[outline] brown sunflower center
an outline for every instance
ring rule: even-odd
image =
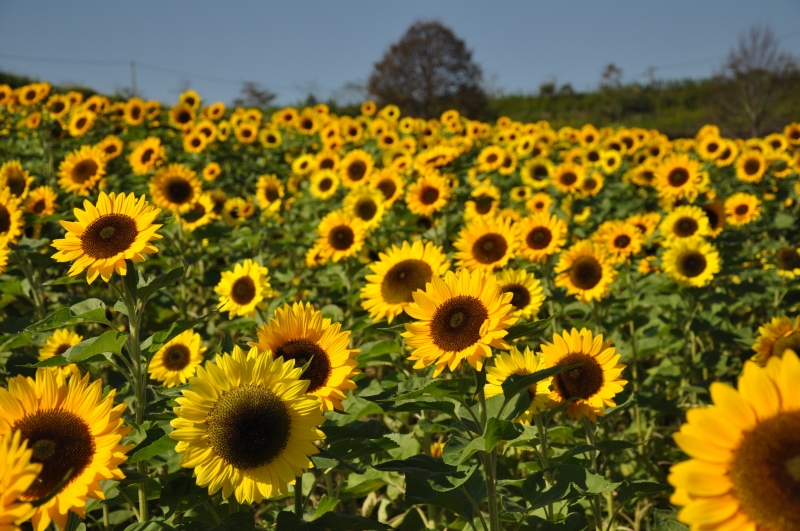
[[[478,238],[472,246],[472,255],[477,261],[483,264],[491,264],[500,260],[504,257],[508,249],[508,243],[503,235],[496,233],[488,233]]]
[[[206,428],[209,444],[219,457],[237,469],[244,470],[256,468],[270,463],[280,456],[289,442],[292,425],[290,412],[282,399],[269,389],[253,385],[247,385],[225,391],[209,412],[206,422]]]
[[[494,153],[490,153],[486,158],[486,162],[490,164],[496,163],[499,158],[498,155]]]
[[[717,228],[721,218],[720,217],[714,208],[708,207],[703,207],[702,210],[706,215],[709,221],[709,223],[712,229],[716,229]]]
[[[44,199],[39,199],[32,207],[31,209],[34,213],[39,214],[45,209],[46,205],[46,203]]]
[[[586,180],[585,180],[583,184],[583,189],[587,191],[591,191],[595,189],[597,187],[598,183],[594,178],[590,178]]]
[[[749,209],[749,206],[745,204],[741,204],[736,207],[734,213],[739,216],[743,216],[748,213]]]
[[[397,186],[395,182],[391,179],[382,179],[376,186],[383,194],[387,200],[393,197],[397,190]]]
[[[773,343],[771,351],[773,356],[780,357],[784,354],[785,350],[790,349],[800,353],[800,332],[794,332],[790,334],[779,338]]]
[[[326,191],[330,190],[333,185],[333,181],[330,177],[326,177],[321,180],[320,181],[318,185],[319,190],[323,192],[328,192]]]
[[[299,378],[310,381],[307,393],[313,392],[325,386],[332,372],[331,362],[326,351],[315,342],[305,338],[291,339],[276,349],[273,355],[274,358],[283,357],[285,361],[295,360],[295,367],[303,367],[307,364],[309,365]]]
[[[800,268],[800,255],[795,248],[788,247],[780,249],[777,253],[777,264],[779,269],[784,270],[789,270],[789,271]],[[0,226],[0,232],[2,232],[2,226]]]
[[[426,261],[415,259],[407,259],[399,262],[390,268],[384,276],[381,286],[381,294],[384,300],[390,304],[397,304],[413,302],[412,294],[419,289],[424,289],[427,282],[431,280],[433,273],[431,266]]]
[[[488,310],[480,300],[471,296],[460,295],[447,300],[434,312],[430,325],[431,337],[434,344],[445,352],[457,352],[465,349],[477,343],[481,339],[480,330],[488,316]]]
[[[10,231],[11,225],[11,216],[9,211],[5,205],[0,204],[0,235],[4,234]]]
[[[582,256],[575,261],[570,270],[569,275],[572,284],[579,289],[584,290],[589,290],[597,286],[603,276],[603,270],[602,266],[597,259],[591,256]]]
[[[180,177],[176,177],[168,180],[163,187],[163,192],[169,202],[176,204],[181,205],[191,200],[194,196],[194,190],[190,182]]]
[[[554,388],[565,401],[571,398],[589,399],[603,388],[604,380],[604,374],[601,366],[594,357],[581,352],[567,354],[558,360],[557,365],[568,366],[578,363],[583,363],[581,366],[558,374],[553,380]]]
[[[16,197],[20,197],[25,191],[27,185],[27,181],[24,175],[18,172],[15,172],[10,175],[8,175],[6,180],[6,184],[10,191],[12,195]]]
[[[475,209],[478,214],[484,215],[490,212],[492,208],[494,200],[492,197],[484,194],[482,194],[475,199]]]
[[[266,187],[265,194],[269,202],[273,202],[280,198],[279,189],[274,185],[270,185]]]
[[[566,172],[561,175],[559,179],[560,183],[566,186],[570,186],[576,183],[578,179],[577,175],[572,172]]]
[[[355,208],[356,216],[365,221],[369,221],[373,219],[376,215],[378,211],[378,207],[374,200],[370,198],[365,198],[358,201]]]
[[[676,221],[673,227],[675,234],[680,237],[687,237],[692,235],[699,229],[699,225],[695,219],[691,217],[683,217]]]
[[[74,183],[82,184],[96,175],[99,169],[98,165],[94,160],[86,159],[77,163],[72,169],[71,176]]]
[[[780,412],[775,416],[759,423],[750,431],[745,433],[739,446],[734,452],[729,469],[734,492],[743,512],[754,521],[758,529],[781,531],[800,529],[800,411]]]
[[[594,163],[599,161],[600,160],[600,156],[599,152],[593,150],[587,153],[587,160]]]
[[[314,123],[311,119],[307,118],[300,121],[300,128],[305,130],[309,130],[313,129]]]
[[[687,183],[690,178],[690,174],[686,169],[682,168],[674,168],[668,175],[667,180],[670,186],[676,187],[680,187]]]
[[[536,227],[529,232],[526,238],[526,243],[531,249],[540,250],[547,248],[553,239],[552,232],[546,227]]]
[[[355,234],[352,228],[346,225],[339,225],[330,230],[328,237],[328,242],[335,250],[342,251],[349,250],[355,241]]]
[[[163,355],[162,362],[166,369],[172,371],[179,371],[185,368],[189,363],[191,359],[191,353],[188,347],[182,344],[175,344],[169,346]]]
[[[434,187],[430,186],[425,186],[420,195],[421,202],[425,205],[432,205],[438,200],[440,193],[438,189]]]
[[[510,303],[516,310],[521,310],[527,307],[531,301],[531,295],[529,291],[525,286],[518,284],[507,284],[502,287],[502,293],[512,293],[512,298]]]
[[[95,452],[95,442],[90,429],[84,420],[74,413],[59,409],[47,409],[27,414],[15,423],[11,431],[21,431],[21,440],[27,440],[29,446],[33,451],[31,462],[42,463],[42,471],[21,498],[27,500],[36,500],[52,492],[71,470],[70,482],[81,474],[86,467],[90,465]]]
[[[61,101],[55,101],[50,107],[50,111],[55,114],[61,113],[65,108],[65,103]]]
[[[72,345],[68,344],[60,344],[55,350],[55,351],[54,355],[57,356],[62,354],[72,347]]]
[[[719,144],[715,142],[711,142],[707,144],[706,149],[708,152],[713,154],[719,150]]]
[[[125,214],[113,213],[102,215],[89,224],[81,236],[82,249],[85,254],[94,259],[103,259],[112,257],[131,248],[138,235],[138,231],[134,219]]]
[[[190,112],[184,110],[184,111],[179,112],[176,117],[176,122],[179,124],[186,124],[190,122],[192,118],[191,113],[188,113]]]
[[[427,230],[433,227],[433,220],[426,216],[420,216],[415,223],[420,229]]]
[[[627,235],[618,235],[614,240],[613,245],[618,249],[626,249],[632,242],[631,238]]]
[[[79,130],[83,129],[87,124],[88,120],[84,117],[80,117],[75,123],[76,128]]]
[[[698,251],[688,251],[679,257],[677,264],[678,272],[688,278],[693,278],[702,274],[707,269],[707,261],[704,255]]]
[[[760,171],[761,165],[759,161],[755,159],[748,159],[744,165],[744,172],[748,175],[755,175]]]
[[[250,303],[256,296],[256,288],[254,280],[249,276],[244,276],[237,279],[233,284],[231,290],[231,297],[238,305],[245,305]]]
[[[367,170],[367,166],[365,162],[358,160],[351,163],[347,168],[347,175],[351,181],[360,181],[365,175]]]
[[[542,180],[550,175],[549,174],[547,167],[543,165],[534,165],[531,170],[531,174],[534,178],[534,180]]]

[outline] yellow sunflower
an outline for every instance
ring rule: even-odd
[[[107,162],[116,158],[122,153],[124,146],[124,142],[118,137],[114,135],[109,135],[95,145],[96,147],[102,151]]]
[[[31,462],[33,449],[27,447],[27,442],[21,439],[22,433],[17,431],[12,436],[0,437],[0,462],[2,466],[0,470],[0,531],[20,531],[19,525],[32,517],[36,510],[31,504],[21,499],[34,482],[42,469],[42,463]]]
[[[275,212],[279,211],[282,200],[285,194],[285,190],[283,184],[275,174],[261,175],[256,185],[256,195],[260,208],[271,212]]]
[[[761,201],[754,195],[742,192],[739,192],[729,197],[725,202],[724,207],[727,214],[727,222],[732,225],[737,226],[741,226],[749,223],[759,218],[761,213]]]
[[[532,189],[527,186],[516,186],[511,189],[509,193],[510,199],[516,203],[526,202],[532,197],[533,193]]]
[[[772,357],[764,368],[752,362],[746,362],[736,390],[726,384],[715,382],[710,387],[713,406],[692,409],[687,412],[687,421],[674,436],[675,443],[689,456],[689,460],[672,465],[667,480],[676,490],[669,501],[681,508],[677,519],[695,529],[711,531],[792,531],[800,528],[800,491],[797,487],[800,474],[800,389],[796,384],[800,379],[800,361],[794,351],[788,351],[782,358]]]
[[[194,204],[190,210],[179,217],[183,227],[187,232],[192,232],[198,228],[209,224],[220,217],[215,211],[215,204],[212,196],[208,193],[204,193]]]
[[[687,287],[702,287],[709,283],[720,270],[719,254],[714,247],[699,236],[678,239],[666,249],[662,257],[662,269],[676,282]]]
[[[99,274],[107,283],[115,271],[123,276],[127,273],[126,258],[135,262],[145,262],[147,254],[157,253],[158,249],[149,241],[163,238],[155,232],[163,225],[153,224],[162,210],[149,205],[143,195],[137,200],[133,193],[117,195],[113,192],[107,195],[102,191],[95,206],[85,199],[83,209],[73,209],[78,222],[59,221],[67,231],[64,239],[55,240],[51,245],[59,251],[51,257],[59,262],[74,261],[69,271],[69,276],[77,275],[87,268],[87,282],[91,284]]]
[[[297,175],[304,176],[316,170],[316,159],[314,155],[309,154],[305,154],[298,157],[292,161],[292,172]]]
[[[380,191],[370,187],[360,187],[351,190],[344,199],[343,204],[343,210],[352,217],[361,220],[365,230],[369,231],[379,226],[385,213],[385,209],[384,196]]]
[[[356,219],[340,210],[329,213],[323,218],[317,228],[318,238],[316,243],[327,257],[335,262],[356,255],[363,247],[366,231],[360,219]]]
[[[529,320],[536,317],[545,299],[541,282],[531,273],[524,270],[506,269],[497,273],[497,280],[501,287],[502,293],[512,293],[513,296],[510,303],[514,308],[514,312],[510,315]]]
[[[21,500],[27,502],[35,501],[51,493],[71,470],[70,479],[53,498],[36,508],[32,520],[34,531],[45,531],[52,521],[61,529],[65,529],[69,510],[84,518],[87,497],[104,501],[105,495],[99,482],[105,480],[122,480],[125,474],[117,467],[126,459],[125,453],[131,448],[118,443],[131,429],[124,427],[122,415],[128,407],[124,403],[114,406],[115,390],[111,389],[103,398],[102,382],[97,380],[90,384],[88,374],[81,378],[74,376],[66,380],[58,371],[39,369],[34,379],[18,376],[8,382],[8,390],[0,388],[0,439],[13,437],[18,431],[32,450],[32,462],[42,464],[42,469],[36,480],[23,494]]]
[[[188,153],[197,154],[202,153],[209,143],[208,139],[201,131],[194,129],[183,137],[182,142],[183,150]]]
[[[124,108],[124,116],[125,122],[129,125],[138,125],[144,122],[146,116],[145,109],[145,102],[139,98],[135,97],[127,101]]]
[[[57,195],[54,189],[49,186],[40,186],[32,190],[24,202],[24,206],[25,210],[38,216],[43,217],[51,215],[55,212]]]
[[[275,317],[268,323],[257,329],[258,342],[249,344],[262,352],[270,353],[273,358],[282,358],[286,361],[294,360],[297,367],[308,366],[299,378],[311,382],[305,394],[317,397],[322,410],[343,409],[342,402],[346,397],[344,392],[357,388],[352,378],[361,372],[357,369],[358,363],[355,359],[359,349],[349,349],[350,331],[341,331],[341,323],[332,323],[309,303],[296,303],[292,305],[287,304],[275,311]]]
[[[545,369],[545,356],[532,352],[528,346],[522,354],[515,346],[507,353],[503,352],[496,354],[493,365],[487,365],[485,393],[486,399],[503,394],[502,384],[513,375],[528,375]],[[529,386],[527,390],[530,398],[530,405],[515,421],[524,424],[530,424],[534,416],[547,407],[552,378],[547,378],[533,385]]]
[[[166,157],[165,147],[161,144],[161,140],[156,137],[149,137],[136,145],[130,154],[128,159],[133,172],[137,175],[144,175],[161,164]]]
[[[400,248],[394,245],[385,253],[379,253],[379,259],[368,266],[373,273],[366,276],[367,283],[361,291],[362,307],[369,312],[371,318],[376,321],[386,318],[389,323],[409,305],[413,302],[413,293],[418,290],[425,289],[426,284],[431,281],[432,277],[444,275],[450,266],[442,249],[430,242],[424,244],[420,239],[411,244],[404,242]]]
[[[605,227],[598,229],[596,237],[599,242],[604,246],[613,262],[617,264],[629,261],[631,257],[641,251],[643,244],[642,234],[636,226],[628,222],[616,220],[604,223]]]
[[[685,199],[694,200],[697,196],[702,179],[699,162],[691,159],[686,155],[674,155],[665,159],[655,171],[655,185],[658,190],[659,196],[670,200]]]
[[[59,166],[59,185],[67,192],[74,193],[81,196],[88,196],[90,191],[95,187],[105,174],[106,170],[105,163],[106,159],[103,151],[95,146],[84,145],[79,149],[68,154]]]
[[[567,295],[576,295],[581,302],[585,303],[603,298],[607,293],[611,284],[616,280],[616,272],[603,249],[589,240],[584,240],[578,242],[562,253],[555,269],[557,276],[555,280],[555,286],[567,288]]]
[[[240,223],[254,215],[257,207],[253,202],[251,197],[246,199],[237,197],[235,198],[227,199],[224,203],[222,215],[226,222],[232,225]]]
[[[62,354],[72,347],[83,341],[83,337],[72,331],[66,328],[56,330],[45,340],[45,344],[39,349],[38,361],[42,361]],[[77,365],[73,364],[61,366],[58,368],[64,377],[74,374],[80,378],[81,375]]]
[[[164,167],[157,171],[149,183],[149,191],[155,203],[160,207],[175,213],[183,213],[191,211],[194,204],[202,194],[201,184],[196,173],[183,164],[175,163]]]
[[[192,106],[184,104],[179,104],[171,108],[169,115],[169,119],[171,124],[179,129],[183,129],[186,127],[191,125],[195,120],[195,112]]]
[[[211,162],[205,166],[202,172],[203,179],[207,182],[214,181],[221,173],[221,169],[220,165],[216,162]]]
[[[509,219],[487,218],[481,217],[473,220],[462,229],[453,245],[457,250],[454,257],[458,260],[458,266],[467,268],[472,271],[480,270],[491,271],[495,269],[504,267],[514,256],[518,246],[517,232]]]
[[[475,370],[482,370],[484,358],[492,357],[492,348],[508,350],[510,346],[502,339],[507,335],[506,329],[518,320],[510,315],[514,309],[510,302],[513,296],[510,292],[503,294],[494,274],[482,271],[471,272],[464,268],[455,273],[448,271],[444,278],[434,276],[426,286],[425,291],[419,290],[413,293],[414,303],[405,308],[406,314],[419,321],[404,325],[406,330],[402,335],[406,340],[406,344],[414,349],[409,358],[416,361],[414,368],[419,369],[435,364],[434,376],[438,376],[444,369],[457,370],[465,359]]]
[[[482,150],[477,157],[478,169],[481,173],[488,173],[498,169],[503,163],[506,153],[502,147],[494,145],[490,145]]]
[[[496,213],[500,205],[501,193],[498,187],[491,184],[483,184],[478,186],[471,192],[469,201],[468,199],[464,206],[464,220],[469,221],[477,218],[488,217],[493,217]]]
[[[338,173],[330,169],[315,171],[310,180],[309,187],[311,194],[315,197],[321,200],[325,200],[335,195],[340,183]]]
[[[179,386],[187,383],[188,378],[194,376],[197,368],[204,360],[203,354],[206,349],[202,347],[202,337],[191,330],[186,330],[160,348],[156,354],[149,361],[148,372],[151,378],[163,383],[168,388]]]
[[[19,207],[19,202],[11,194],[9,189],[0,190],[0,241],[4,240],[8,243],[16,243],[23,232],[24,221],[23,220],[23,211]]]
[[[450,196],[450,188],[446,179],[437,172],[432,171],[423,175],[408,187],[405,198],[406,204],[409,210],[413,213],[422,216],[429,216],[443,208],[447,203]]]
[[[95,113],[88,110],[79,108],[72,113],[68,125],[68,130],[71,136],[76,137],[83,137],[94,125],[96,117]]]
[[[528,160],[524,163],[520,173],[523,183],[535,189],[539,189],[546,188],[555,171],[553,164],[546,157],[537,157]]]
[[[704,237],[710,235],[710,226],[708,217],[699,207],[692,205],[684,205],[676,208],[665,217],[660,226],[660,231],[667,244],[670,245],[679,240],[692,237]]]
[[[50,117],[55,120],[61,119],[69,112],[72,105],[71,101],[66,95],[58,94],[53,94],[47,101],[46,108]]]
[[[549,212],[553,202],[553,198],[545,192],[536,192],[526,201],[525,208],[531,212],[536,213],[544,212],[545,213]]]
[[[28,171],[24,169],[19,161],[11,160],[0,165],[0,189],[6,188],[10,191],[12,196],[20,200],[25,199],[34,180]]]
[[[647,212],[635,214],[626,219],[626,222],[636,227],[641,234],[644,242],[646,242],[655,232],[661,220],[661,215],[656,212]]]
[[[552,343],[546,342],[540,346],[545,362],[545,367],[566,366],[582,363],[579,367],[558,374],[552,378],[553,391],[549,395],[549,407],[555,407],[569,400],[575,399],[566,406],[566,411],[569,417],[577,421],[586,416],[593,422],[597,422],[597,416],[604,416],[604,407],[615,407],[614,397],[621,392],[627,381],[619,378],[625,366],[618,363],[620,355],[616,354],[610,340],[603,342],[603,334],[593,335],[590,330],[573,328],[570,333],[565,330],[562,334],[554,334]]]
[[[724,140],[720,154],[714,161],[715,165],[719,167],[727,167],[734,163],[739,154],[739,149],[735,142],[731,140]]]
[[[339,170],[342,183],[348,188],[353,188],[364,185],[368,182],[374,166],[374,160],[370,154],[361,149],[356,149],[351,151],[341,160]]]
[[[572,163],[563,163],[554,170],[551,182],[555,188],[565,194],[579,191],[586,176],[585,169],[580,165]]]
[[[544,211],[522,219],[517,225],[517,232],[519,240],[519,253],[531,262],[542,263],[550,256],[558,253],[566,242],[567,230],[567,224],[555,215],[551,215]]]
[[[760,152],[753,150],[749,150],[740,154],[735,164],[736,174],[737,178],[742,181],[748,183],[756,183],[761,181],[768,167],[764,157]]]
[[[598,194],[602,189],[604,185],[604,179],[603,175],[596,171],[591,171],[582,182],[579,189],[582,196],[587,197],[592,197]]]
[[[276,494],[287,494],[289,484],[306,469],[313,466],[308,457],[319,452],[314,442],[325,437],[318,428],[324,421],[317,400],[305,393],[310,381],[299,379],[302,371],[294,362],[262,354],[254,347],[247,353],[236,346],[232,354],[225,354],[197,369],[197,375],[189,379],[190,390],[184,390],[174,411],[178,417],[170,422],[175,429],[169,436],[178,441],[176,450],[181,456],[180,466],[193,469],[198,485],[213,494],[221,490],[223,499],[234,495],[239,502],[257,503]]]
[[[774,317],[769,323],[759,327],[759,334],[752,348],[756,353],[752,359],[765,366],[769,359],[773,357],[782,357],[787,350],[791,350],[796,352],[800,352],[800,317],[796,317],[794,321],[785,316]]]
[[[779,248],[775,253],[775,263],[769,265],[772,267],[776,267],[778,275],[791,279],[793,279],[800,276],[800,249],[793,246]]]
[[[257,308],[266,309],[264,299],[274,297],[275,293],[271,286],[268,268],[259,265],[251,259],[245,259],[244,261],[235,265],[233,271],[224,271],[221,276],[221,280],[213,290],[221,297],[217,307],[220,312],[228,311],[231,319],[238,316],[247,317],[254,315]]]

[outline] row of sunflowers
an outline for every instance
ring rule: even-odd
[[[798,317],[800,122],[763,138],[731,139],[709,124],[693,138],[670,139],[654,130],[584,126],[554,129],[546,122],[474,121],[451,109],[432,121],[402,116],[397,106],[364,102],[358,116],[335,116],[326,105],[272,112],[205,103],[190,89],[170,108],[158,102],[54,91],[46,82],[0,89],[0,529],[100,529],[201,531],[224,525],[254,529],[693,530],[795,530],[800,528],[800,325]]]

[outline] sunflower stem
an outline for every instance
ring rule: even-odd
[[[540,446],[538,453],[543,470],[545,470],[549,467],[548,454],[548,447],[547,432],[544,428],[540,414],[534,414],[533,419],[538,431]],[[551,503],[545,507],[545,512],[548,520],[553,522],[553,504]],[[544,478],[548,489],[552,483],[552,478],[550,472],[544,472]]]
[[[302,483],[303,479],[302,475],[295,477],[294,496],[294,510],[296,515],[303,521],[303,508],[302,487]]]
[[[630,339],[633,357],[632,369],[633,383],[633,390],[635,398],[634,405],[634,418],[637,429],[637,442],[639,443],[638,452],[642,454],[642,433],[641,412],[638,401],[640,389],[638,367],[638,349],[634,319],[635,311],[635,284],[632,273],[632,266],[629,262],[627,270],[627,281],[629,293],[629,314],[630,318],[629,325],[629,329]]]
[[[490,531],[500,531],[498,500],[496,493],[496,464],[497,450],[496,448],[489,452],[482,452],[487,491],[487,497],[489,513],[489,521]],[[487,424],[487,418],[488,414],[486,404],[485,389],[485,385],[479,385],[477,391],[480,407],[480,428],[483,433]],[[477,382],[485,381],[484,377]],[[484,365],[482,372],[486,370]]]
[[[589,500],[591,505],[595,524],[595,530],[600,531],[603,529],[602,522],[602,516],[600,509],[599,499],[597,495],[592,495]],[[596,445],[596,433],[595,426],[587,416],[583,416],[582,420],[588,444],[593,447]],[[596,450],[590,450],[591,467],[591,471],[598,475],[597,458]]]
[[[232,495],[228,500],[228,504],[229,514],[233,514],[239,512],[240,509],[240,505],[235,495]]]

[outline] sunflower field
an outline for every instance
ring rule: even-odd
[[[156,102],[57,92],[46,82],[15,88],[0,84],[0,531],[82,531],[509,530],[797,531],[800,527],[800,337],[798,279],[800,275],[800,123],[764,138],[728,139],[708,124],[693,138],[669,139],[653,129],[583,127],[552,129],[548,123],[477,122],[450,110],[434,121],[403,117],[397,107],[364,102],[359,116],[336,116],[324,105],[273,112],[206,103],[189,90],[169,109]]]

